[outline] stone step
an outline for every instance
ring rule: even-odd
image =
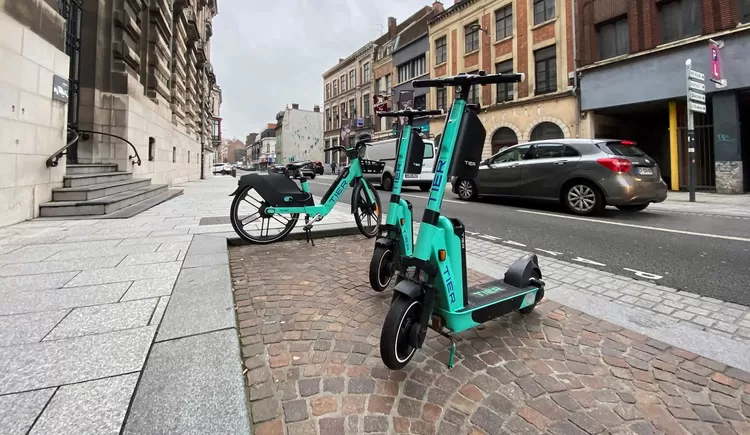
[[[173,189],[165,190],[165,192],[116,211],[100,217],[103,219],[123,219],[135,216],[157,205],[183,194],[183,189]]]
[[[107,183],[132,179],[132,173],[126,172],[99,172],[101,173],[77,174],[64,176],[63,183],[63,187],[78,187],[90,185]]]
[[[40,217],[81,216],[105,215],[116,211],[161,194],[167,191],[169,185],[152,185],[107,196],[86,201],[73,201],[51,202],[40,205]]]
[[[66,164],[66,175],[73,175],[86,174],[108,172],[117,172],[118,166],[115,164]]]
[[[77,187],[61,188],[52,189],[52,201],[56,202],[63,201],[85,201],[93,199],[100,198],[129,190],[145,187],[151,184],[151,179],[127,179],[127,180],[96,184]]]

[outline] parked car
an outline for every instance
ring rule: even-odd
[[[380,185],[382,189],[388,191],[392,190],[395,170],[393,166],[396,159],[396,151],[398,143],[398,138],[391,138],[374,142],[365,149],[365,159],[383,162],[385,163],[382,172],[373,172],[364,174],[364,178],[374,184]],[[422,169],[420,174],[405,174],[402,183],[403,186],[414,186],[418,187],[423,191],[428,191],[432,185],[434,178],[434,174],[433,170],[436,158],[437,148],[435,140],[431,139],[423,139],[425,146],[422,165]]]
[[[214,174],[221,173],[222,175],[226,175],[230,173],[231,173],[232,167],[230,164],[226,163],[215,163],[213,168],[213,172]]]
[[[625,211],[642,211],[650,204],[664,201],[667,196],[667,184],[662,180],[658,162],[639,149],[633,141],[601,139],[559,139],[524,143],[507,148],[480,163],[479,175],[473,179],[452,177],[452,190],[461,200],[472,200],[480,195],[530,198],[547,201],[559,201],[571,213],[587,216],[599,214],[607,204]]]
[[[319,175],[323,175],[325,171],[325,169],[323,163],[319,161],[315,161],[314,163],[314,167],[315,173]]]
[[[286,168],[284,165],[269,165],[267,170],[269,174],[272,173],[276,173],[285,174],[287,173]]]
[[[316,168],[314,168],[314,164],[312,164],[301,168],[302,175],[306,177],[306,178],[313,179],[316,177]],[[288,164],[286,168],[287,173],[291,175],[292,171],[288,168]]]

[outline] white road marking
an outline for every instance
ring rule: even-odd
[[[479,234],[479,233],[468,231],[465,230],[465,233],[471,236],[474,236]]]
[[[604,224],[651,230],[695,236],[721,239],[745,242],[750,242],[750,238],[703,233],[688,231],[663,228],[624,223],[620,222],[608,221],[597,219],[579,217],[562,215],[553,213],[539,212],[527,210],[515,210],[522,213],[533,214],[567,219],[584,221]]]
[[[575,261],[593,265],[601,266],[603,267],[607,265],[605,264],[579,257],[575,257],[577,258],[574,258],[570,261]]]
[[[480,234],[479,237],[484,238],[490,240],[502,240],[499,238],[494,236],[488,235],[486,235]]]
[[[526,247],[526,245],[521,243],[508,240],[506,240],[502,242],[508,244],[522,247]]]
[[[662,276],[653,274],[628,268],[623,268],[624,270],[632,272],[637,276],[642,278],[654,280],[658,280],[664,277]]]
[[[547,250],[539,248],[534,248],[537,250],[542,252],[547,253],[554,256],[562,255],[563,253],[552,251]]]

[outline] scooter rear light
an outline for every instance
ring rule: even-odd
[[[631,167],[631,163],[629,160],[622,158],[601,158],[596,161],[603,166],[615,172],[622,173],[630,171]]]
[[[445,261],[447,253],[446,254],[446,250],[442,250],[442,249],[438,251],[438,257],[440,262]]]
[[[400,219],[400,224],[403,225],[405,224],[405,219],[403,218]]]

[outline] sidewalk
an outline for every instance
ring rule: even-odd
[[[371,291],[365,273],[372,251],[372,242],[356,236],[320,240],[315,257],[302,249],[302,241],[279,244],[272,252],[256,246],[232,247],[230,255],[246,378],[255,434],[356,434],[367,433],[456,434],[697,434],[750,434],[750,373],[704,357],[553,301],[552,296],[561,290],[556,284],[547,286],[547,299],[530,315],[511,314],[461,334],[455,368],[446,369],[449,342],[430,331],[426,344],[404,370],[394,372],[384,368],[379,355],[379,336],[392,293]],[[475,284],[492,279],[472,270],[468,280]]]
[[[712,193],[696,192],[695,197],[695,202],[689,202],[689,192],[674,192],[670,191],[666,200],[662,203],[649,205],[648,210],[656,210],[681,213],[711,215],[738,217],[739,218],[750,218],[750,194],[736,195],[728,195]]]
[[[227,217],[236,178],[220,177],[184,185],[184,194],[132,218],[120,220],[35,220],[0,229],[0,433],[67,434],[119,434],[126,419],[125,434],[178,433],[250,433],[245,401],[227,255],[227,238],[236,237]],[[316,226],[316,230],[353,227],[353,219],[346,207],[340,206]]]

